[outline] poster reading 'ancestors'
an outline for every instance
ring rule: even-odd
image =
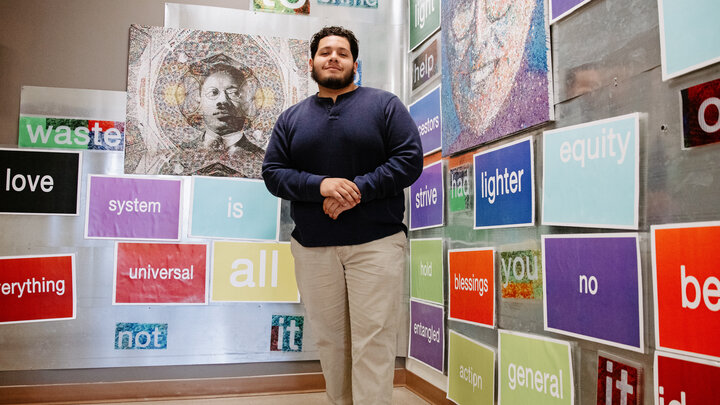
[[[308,90],[308,41],[218,32],[132,25],[130,31],[125,158],[125,174],[199,175],[260,178],[262,159],[275,121],[282,111],[306,97]]]

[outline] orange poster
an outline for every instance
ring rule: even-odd
[[[494,248],[479,248],[477,249],[466,249],[450,250],[448,256],[449,276],[448,280],[449,288],[449,319],[494,328],[495,324],[495,305]]]

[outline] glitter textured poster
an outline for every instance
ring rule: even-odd
[[[308,91],[308,41],[196,30],[138,26],[133,24],[130,29],[125,157],[125,173],[132,174],[204,175],[259,178],[266,145],[277,117],[283,110],[304,98]]]
[[[445,156],[474,147],[554,119],[552,91],[549,26],[546,16],[544,0],[521,0],[499,4],[485,0],[460,0],[442,3],[442,124],[443,137],[442,154]]]

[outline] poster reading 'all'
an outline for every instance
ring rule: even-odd
[[[75,319],[76,312],[74,255],[0,257],[0,324],[71,319]]]
[[[449,250],[448,259],[449,272],[448,276],[449,290],[449,319],[489,327],[495,327],[495,293],[494,248],[486,248],[482,249],[465,249]]]
[[[656,346],[660,349],[701,356],[716,360],[720,359],[720,347],[718,336],[720,329],[720,268],[718,264],[720,260],[720,222],[698,222],[700,223],[662,225],[651,227],[652,236],[653,272],[656,321]]]
[[[116,247],[115,285],[113,300],[113,304],[205,304],[207,300],[206,288],[207,280],[207,254],[208,246],[204,244],[142,243],[117,242]]]

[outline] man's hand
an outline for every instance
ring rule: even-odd
[[[339,202],[334,198],[330,197],[326,197],[323,202],[323,211],[334,220],[338,218],[341,213],[355,207],[358,204],[352,203],[353,204],[344,205]]]
[[[340,204],[346,207],[351,208],[359,203],[361,198],[360,192],[356,184],[349,180],[342,178],[324,178],[320,184],[320,192],[323,197],[328,197],[336,200]]]

